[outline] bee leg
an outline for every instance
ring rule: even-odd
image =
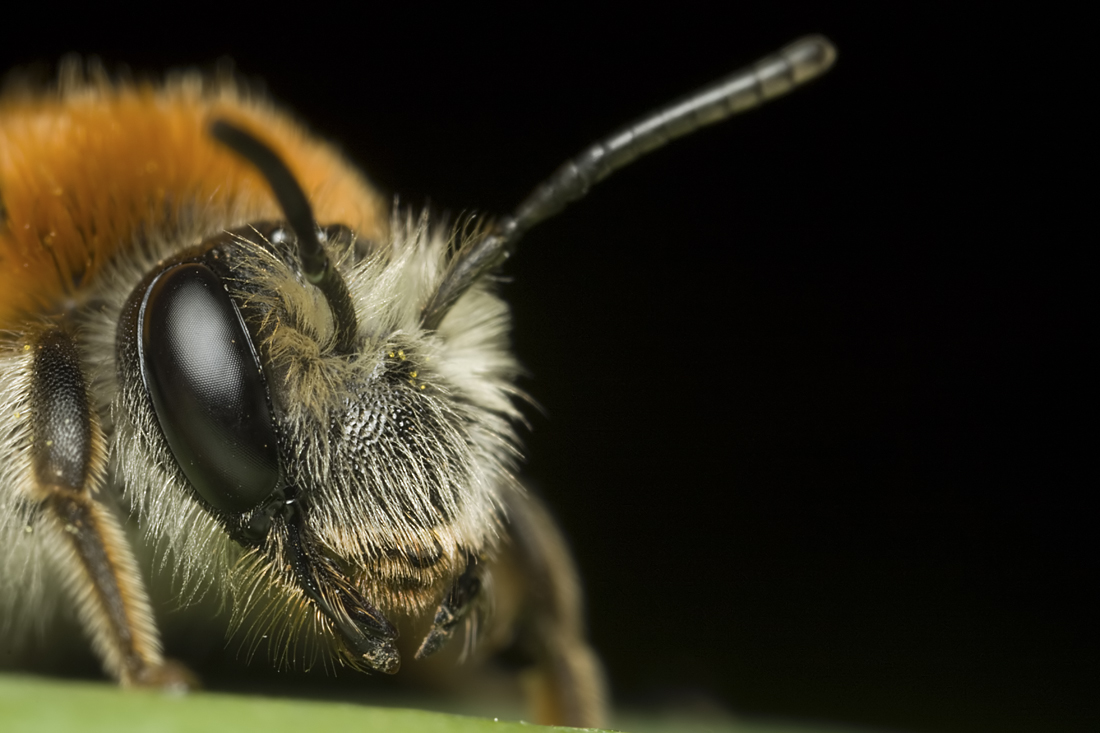
[[[423,659],[439,651],[451,637],[458,624],[469,616],[482,589],[481,568],[476,556],[470,555],[465,570],[455,581],[451,589],[437,611],[430,631],[415,654],[415,659]]]
[[[73,337],[58,327],[39,333],[28,348],[32,362],[29,396],[32,481],[27,485],[33,501],[43,508],[38,513],[41,529],[49,535],[53,558],[58,564],[82,624],[107,671],[128,686],[193,687],[196,681],[184,667],[163,658],[158,634],[140,573],[118,520],[104,504],[100,489],[105,476],[106,454],[104,439],[93,409]]]
[[[546,508],[534,496],[514,493],[508,497],[509,532],[515,559],[525,583],[519,622],[519,643],[534,657],[535,667],[524,681],[538,722],[581,727],[602,727],[607,718],[607,690],[602,665],[586,638],[582,592],[577,571],[565,540]]]

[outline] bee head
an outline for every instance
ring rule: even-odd
[[[836,56],[828,40],[813,35],[615,131],[566,162],[496,225],[455,241],[422,219],[394,219],[386,242],[365,241],[339,222],[315,222],[308,199],[283,161],[256,137],[226,122],[214,123],[211,135],[260,172],[278,201],[282,220],[258,221],[228,207],[220,228],[163,248],[164,258],[151,262],[122,306],[116,338],[118,382],[113,410],[117,470],[152,535],[165,538],[178,552],[183,575],[206,575],[222,559],[236,582],[235,608],[258,607],[274,625],[290,608],[290,627],[311,623],[334,643],[344,661],[357,667],[395,672],[399,661],[388,613],[416,614],[439,607],[418,655],[436,650],[471,606],[483,579],[474,572],[497,548],[505,507],[514,496],[516,364],[508,349],[509,311],[491,289],[494,274],[527,230],[561,210],[615,171],[672,140],[782,95],[828,70]],[[261,598],[274,587],[275,600]]]
[[[426,219],[395,219],[387,243],[362,241],[342,224],[315,224],[306,196],[282,161],[252,135],[220,121],[212,134],[264,174],[286,219],[255,222],[216,234],[152,267],[124,304],[117,332],[119,389],[113,414],[123,436],[118,466],[152,533],[165,535],[187,564],[182,573],[202,575],[221,560],[243,599],[268,610],[256,629],[280,620],[315,625],[349,665],[394,673],[399,662],[388,614],[418,614],[437,606],[467,567],[494,552],[501,522],[501,491],[511,489],[516,443],[513,431],[516,364],[507,350],[508,309],[484,283],[468,287],[428,329],[423,311],[446,279],[449,263],[464,246],[430,227]],[[257,601],[275,587],[278,598]]]

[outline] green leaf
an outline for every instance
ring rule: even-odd
[[[0,674],[0,730],[4,733],[79,731],[83,733],[127,733],[134,731],[169,733],[188,731],[241,731],[245,733],[306,733],[317,730],[362,733],[534,733],[587,730],[561,727],[546,727],[522,722],[504,721],[417,710],[368,706],[349,703],[198,692],[179,694],[148,690],[124,690],[110,683],[63,680],[12,674]],[[657,716],[626,716],[618,721],[615,726],[634,733],[827,733],[841,733],[842,729],[725,719],[704,720]]]
[[[5,733],[61,731],[124,733],[131,731],[156,731],[160,733],[213,730],[252,733],[306,733],[314,730],[401,733],[525,733],[574,730],[421,711],[360,706],[355,704],[253,697],[205,692],[175,694],[145,690],[123,690],[107,683],[65,681],[14,675],[0,675],[0,727]]]

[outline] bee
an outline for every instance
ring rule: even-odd
[[[58,584],[106,672],[125,686],[192,688],[195,676],[165,655],[143,575],[174,573],[184,606],[213,586],[225,598],[235,627],[269,643],[281,658],[393,674],[410,655],[414,665],[445,648],[519,644],[533,661],[531,700],[542,721],[594,727],[606,716],[606,689],[599,661],[585,635],[579,578],[564,540],[548,512],[518,477],[521,369],[509,347],[509,308],[497,293],[498,273],[524,234],[614,171],[665,142],[779,96],[828,70],[836,55],[827,39],[804,37],[765,59],[617,131],[562,166],[506,217],[457,223],[391,207],[338,153],[286,114],[232,80],[187,74],[161,84],[114,82],[101,72],[64,71],[55,90],[8,92],[0,102],[0,523],[2,616],[12,634],[39,617],[49,586]],[[160,551],[160,563],[144,563],[149,547]]]

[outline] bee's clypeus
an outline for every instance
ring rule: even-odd
[[[449,229],[424,216],[392,212],[349,164],[278,111],[227,83],[188,76],[162,86],[115,83],[95,72],[50,91],[12,93],[0,101],[0,393],[6,421],[0,436],[0,528],[4,622],[16,634],[41,606],[43,578],[57,578],[106,671],[126,685],[192,686],[192,673],[165,656],[142,576],[172,565],[183,588],[220,587],[241,631],[296,650],[301,636],[317,642],[324,662],[387,673],[481,638],[483,652],[518,632],[534,666],[533,702],[549,722],[596,725],[604,718],[605,690],[599,664],[585,637],[577,575],[559,532],[542,506],[517,480],[518,366],[508,347],[509,314],[492,277],[528,229],[582,195],[593,183],[663,142],[771,99],[827,70],[835,55],[827,40],[811,36],[611,135],[559,169],[513,212],[490,227]],[[163,548],[172,561],[139,570],[129,536]]]

